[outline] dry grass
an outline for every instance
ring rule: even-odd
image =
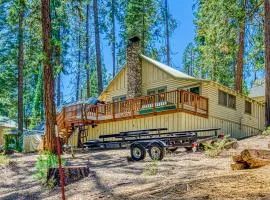
[[[5,155],[1,155],[0,153],[0,165],[1,167],[5,167],[5,166],[9,165],[10,161],[10,159]]]
[[[65,155],[67,165],[83,165],[88,164],[90,167],[90,173],[89,177],[72,184],[66,186],[66,194],[69,199],[122,199],[152,199],[221,199],[267,199],[267,195],[270,195],[270,168],[268,167],[251,170],[239,171],[232,171],[229,166],[232,162],[231,157],[246,148],[267,148],[268,143],[270,136],[263,137],[260,136],[251,138],[239,142],[239,150],[232,149],[222,152],[218,158],[209,158],[200,152],[194,153],[185,151],[180,149],[174,153],[167,154],[161,162],[157,160],[157,167],[152,167],[153,162],[148,156],[144,161],[136,162],[130,162],[127,158],[129,150],[100,151],[84,153],[77,153],[75,159],[70,155]],[[34,168],[37,155],[33,154],[16,154],[9,160],[13,161],[16,160],[16,165],[11,168],[7,168],[6,171],[0,168],[0,180],[4,180],[0,187],[0,199],[60,199],[60,188],[56,188],[52,191],[50,191],[40,185],[39,181],[33,179]],[[146,169],[150,169],[154,171],[157,169],[157,173],[145,173]]]

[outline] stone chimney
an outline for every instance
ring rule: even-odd
[[[136,36],[129,39],[127,49],[127,56],[126,54],[127,60],[127,85],[128,83],[127,90],[127,97],[128,99],[141,96],[142,94],[142,62],[140,57],[141,49],[140,41],[139,37]]]

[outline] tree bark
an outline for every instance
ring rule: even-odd
[[[166,32],[166,53],[167,61],[167,65],[170,66],[170,48],[169,33],[169,26],[168,11],[168,0],[165,0],[165,16]]]
[[[78,59],[78,65],[76,79],[76,101],[78,101],[80,97],[79,95],[80,93],[80,70],[81,62],[80,64],[81,60],[81,37],[79,32],[78,44],[79,42],[78,46],[79,44]]]
[[[54,91],[54,85],[53,68],[51,64],[51,30],[50,7],[50,0],[41,0],[41,12],[42,30],[43,48],[44,58],[43,62],[44,92],[45,117],[46,126],[45,129],[46,134],[45,143],[45,149],[51,152],[55,153],[56,151],[56,144],[55,127],[56,121],[55,114]]]
[[[61,102],[61,72],[60,72],[57,77],[57,106],[60,106]]]
[[[265,56],[265,80],[265,124],[267,128],[270,124],[270,0],[264,0],[264,38]]]
[[[103,86],[102,69],[101,57],[100,42],[100,34],[99,27],[98,10],[98,4],[97,0],[93,0],[93,5],[94,19],[94,23],[95,29],[94,27],[95,33],[95,37],[96,61],[97,70],[98,88],[98,94],[101,94],[103,90]]]
[[[245,38],[245,24],[246,16],[246,8],[247,0],[243,0],[243,8],[244,16],[240,23],[239,40],[239,44],[237,56],[237,66],[235,78],[235,90],[240,93],[242,93],[243,87],[243,76],[244,60],[244,56]]]
[[[88,2],[86,9],[86,83],[87,81],[86,86],[87,91],[86,94],[88,99],[91,95],[90,82],[90,67],[89,62],[90,64],[89,57],[89,12],[90,6]]]
[[[61,100],[61,73],[60,71],[57,77],[57,106],[60,106]],[[56,64],[59,68],[61,64],[61,50],[59,45],[57,45],[55,51],[56,60]],[[58,27],[57,34],[57,39],[60,40],[60,27]]]
[[[111,12],[112,28],[112,53],[113,69],[113,77],[115,76],[116,72],[116,44],[115,29],[115,0],[112,0],[111,3],[112,3]]]
[[[141,46],[141,51],[143,55],[145,52],[145,13],[144,0],[143,1],[143,5],[142,9],[143,7],[142,20],[142,31]]]
[[[23,79],[24,59],[24,43],[23,45],[24,36],[23,38],[24,32],[23,28],[24,14],[24,6],[22,1],[19,10],[19,21],[18,40],[18,131],[17,144],[19,144],[20,140],[19,138],[22,136],[23,132],[23,126],[24,114],[23,95]]]

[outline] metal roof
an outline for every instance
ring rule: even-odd
[[[265,95],[265,84],[264,80],[259,80],[255,81],[250,91],[249,97],[253,98],[254,97],[266,96]]]
[[[7,117],[3,116],[0,116],[0,127],[9,128],[16,128],[17,126],[16,122]]]
[[[144,55],[141,55],[142,58],[151,63],[155,66],[167,73],[176,78],[191,79],[195,80],[197,79],[193,77],[180,71],[173,68],[169,66],[155,60]]]

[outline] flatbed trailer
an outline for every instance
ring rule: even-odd
[[[82,144],[85,149],[101,149],[106,150],[115,149],[130,148],[131,158],[135,161],[144,160],[147,151],[152,160],[162,160],[167,150],[175,151],[179,147],[184,147],[191,150],[191,148],[196,149],[199,143],[214,139],[218,137],[218,132],[219,128],[189,130],[173,132],[162,132],[169,130],[166,128],[159,128],[157,129],[148,129],[133,131],[127,131],[114,134],[103,135],[99,136],[99,140],[89,140]],[[214,134],[199,137],[197,134],[201,132],[209,132]]]

